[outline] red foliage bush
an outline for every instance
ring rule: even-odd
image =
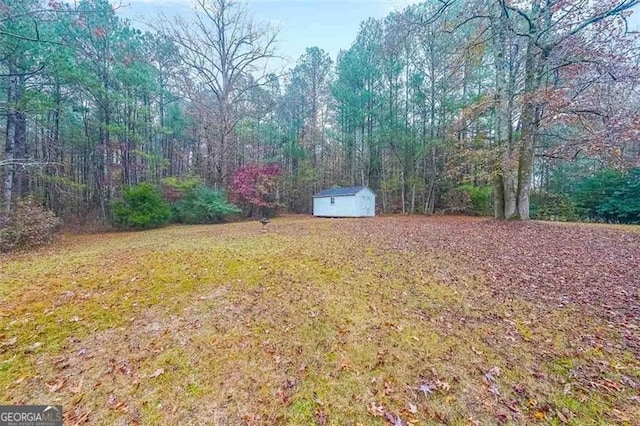
[[[0,252],[6,252],[48,244],[52,242],[58,229],[61,224],[61,220],[51,211],[44,208],[33,199],[27,198],[18,201],[11,215],[0,218]]]
[[[273,164],[264,165],[256,164],[250,164],[242,167],[235,172],[229,189],[231,200],[235,203],[244,207],[271,208],[278,207],[277,196],[277,189],[278,179],[281,175],[281,170],[277,165]]]

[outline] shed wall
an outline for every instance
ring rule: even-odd
[[[356,205],[358,216],[370,217],[375,216],[375,194],[367,190],[363,190],[355,195],[356,201]]]
[[[314,198],[313,203],[314,203],[313,210],[314,216],[337,217],[358,217],[355,196],[343,196],[341,197],[334,197],[335,204],[330,204],[331,197]]]
[[[331,197],[319,197],[313,199],[313,215],[324,217],[368,217],[375,216],[375,194],[367,189],[363,189],[354,195],[333,197],[335,202],[332,206],[331,201]]]

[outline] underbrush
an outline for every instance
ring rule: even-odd
[[[54,239],[57,231],[62,223],[60,219],[56,217],[54,213],[44,208],[31,198],[18,200],[10,215],[0,216],[0,252],[8,252],[31,248],[51,243]]]

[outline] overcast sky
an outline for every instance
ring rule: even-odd
[[[392,11],[401,9],[408,4],[419,2],[414,0],[264,0],[250,0],[246,2],[249,11],[257,21],[268,22],[280,29],[278,48],[280,54],[293,62],[304,53],[305,48],[315,46],[322,48],[329,53],[334,61],[340,49],[347,49],[355,39],[360,23],[370,17],[380,18]],[[192,0],[120,0],[122,5],[118,11],[120,15],[129,19],[135,24],[150,20],[162,13],[169,17],[176,15],[189,15]],[[640,13],[636,12],[631,20],[635,29],[640,29]]]
[[[348,48],[355,39],[360,23],[370,17],[383,17],[395,9],[401,9],[412,1],[406,0],[251,0],[245,3],[256,21],[267,22],[279,28],[278,47],[280,54],[294,61],[304,53],[305,48],[315,46],[322,48],[335,60],[339,50]],[[167,16],[180,15],[188,15],[192,3],[188,0],[122,0],[122,5],[118,11],[119,15],[130,19],[134,24],[152,19],[161,12]]]

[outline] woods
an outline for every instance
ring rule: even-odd
[[[492,212],[498,218],[604,218],[615,221],[637,222],[637,209],[627,202],[628,216],[587,215],[571,189],[609,170],[622,178],[636,176],[640,158],[638,99],[638,35],[630,29],[628,19],[637,0],[521,0],[433,0],[362,22],[356,39],[333,59],[322,47],[310,46],[295,64],[285,64],[279,56],[277,30],[251,16],[243,4],[225,0],[198,0],[191,16],[161,17],[142,30],[121,17],[106,0],[83,0],[77,3],[5,0],[0,6],[0,83],[4,153],[0,163],[3,173],[3,213],[8,215],[20,199],[29,196],[71,224],[112,222],[114,209],[127,189],[142,183],[160,185],[165,178],[196,178],[212,190],[230,190],[236,172],[244,167],[277,167],[281,174],[269,203],[292,212],[310,212],[312,194],[330,185],[366,185],[379,194],[378,210],[385,213]],[[633,183],[619,189],[626,200],[636,197]],[[555,211],[563,203],[570,205],[571,214]]]

